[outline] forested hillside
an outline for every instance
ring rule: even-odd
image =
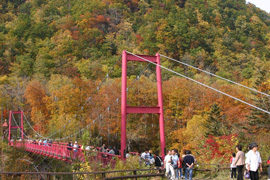
[[[45,136],[59,131],[50,138],[62,138],[87,127],[69,139],[82,139],[82,143],[90,143],[100,145],[100,139],[109,146],[120,145],[120,122],[121,62],[119,58],[124,49],[134,53],[155,55],[157,52],[179,60],[269,94],[270,86],[270,15],[251,4],[246,4],[244,0],[124,0],[0,0],[0,85],[1,91],[0,104],[7,119],[8,111],[22,109],[37,132]],[[162,70],[167,146],[181,149],[186,148],[193,150],[201,161],[227,161],[237,142],[246,145],[252,141],[256,141],[262,149],[262,154],[265,158],[269,145],[270,116],[241,103],[167,72]],[[130,63],[128,71],[129,77],[128,104],[133,105],[157,105],[155,77],[155,68],[151,65],[144,70],[145,64]],[[269,111],[270,107],[270,97],[257,94],[168,60],[162,59],[162,65],[179,72]],[[128,120],[128,146],[133,150],[141,150],[146,147],[157,150],[159,146],[158,121],[156,115],[129,115]],[[30,137],[37,138],[30,127],[26,124],[26,132]]]

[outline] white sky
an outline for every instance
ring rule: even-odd
[[[266,11],[266,12],[270,13],[270,0],[246,0],[246,3],[250,2],[251,3],[255,5],[257,7],[261,9]]]

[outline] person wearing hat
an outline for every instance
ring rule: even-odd
[[[250,179],[253,180],[259,180],[259,176],[258,169],[260,166],[260,170],[262,173],[262,161],[260,155],[260,153],[256,150],[258,149],[258,145],[255,143],[251,143],[250,145],[251,151],[247,154],[247,158],[245,162],[247,165],[247,171],[249,171],[250,175]]]
[[[235,160],[233,164],[233,166],[236,166],[237,167],[238,177],[237,175],[237,180],[243,180],[243,169],[245,162],[245,155],[243,151],[242,152],[242,147],[241,145],[237,145],[236,148],[237,153],[236,154]]]
[[[75,141],[73,147],[73,157],[75,160],[78,156],[78,150],[79,146],[77,141]]]
[[[78,152],[78,148],[79,148],[77,141],[76,140],[73,146],[74,147],[73,151],[75,152]]]

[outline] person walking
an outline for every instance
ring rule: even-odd
[[[238,172],[237,180],[243,180],[243,169],[245,162],[245,155],[243,151],[242,152],[242,147],[241,145],[237,145],[236,148],[237,153],[236,154],[235,160],[233,164],[233,166],[237,166],[237,174]]]
[[[176,175],[177,175],[177,178],[180,179],[180,178],[183,179],[184,178],[183,174],[182,170],[183,172],[183,168],[182,165],[183,161],[181,157],[180,158],[180,154],[177,154],[179,158],[179,162]]]
[[[120,155],[119,149],[116,148],[116,146],[114,146],[113,149],[115,153],[115,155]]]
[[[66,148],[70,151],[71,151],[73,146],[72,141],[69,141],[68,146],[67,144],[68,147]]]
[[[78,156],[78,152],[79,146],[76,140],[73,146],[73,154],[74,152],[73,156],[74,154],[74,158],[75,160]]]
[[[235,165],[233,165],[235,161],[235,158],[236,154],[234,153],[232,153],[232,156],[230,160],[231,166],[231,179],[236,178],[236,174],[237,166]]]
[[[125,157],[128,158],[130,157],[129,150],[127,150],[126,153]]]
[[[149,150],[149,161],[150,165],[152,165],[156,162],[155,161],[154,155],[152,150]]]
[[[43,144],[43,146],[47,146],[47,139],[44,139]]]
[[[100,148],[100,152],[105,153],[106,152],[106,148],[104,143]]]
[[[141,159],[144,160],[144,161],[147,167],[148,166],[150,165],[150,154],[148,149],[146,149],[141,155]]]
[[[179,163],[179,158],[177,154],[176,155],[176,150],[172,150],[172,157],[170,170],[172,175],[172,179],[174,180],[179,178],[176,176],[178,165],[180,162]]]
[[[191,155],[191,151],[187,150],[186,149],[186,154],[183,160],[184,165],[186,166],[185,169],[185,180],[192,180],[193,166],[194,168],[195,159],[193,155]]]
[[[115,154],[114,150],[110,147],[109,146],[109,150],[108,154],[110,154],[115,155]]]
[[[258,145],[256,143],[252,143],[250,144],[251,150],[247,155],[247,158],[245,162],[246,162],[247,166],[247,171],[249,171],[250,175],[250,179],[253,180],[259,180],[259,176],[258,169],[260,166],[260,170],[262,173],[262,161],[260,155],[260,153],[256,150],[258,149]]]
[[[270,157],[269,155],[267,162],[268,166],[269,164],[268,169],[268,180],[270,180]]]
[[[161,157],[160,158],[159,153],[156,153],[155,156],[155,166],[156,168],[160,168],[164,166],[164,164]]]
[[[170,173],[170,168],[171,160],[172,152],[169,150],[167,154],[164,159],[164,167],[166,171],[165,174],[166,177],[168,177]]]
[[[186,167],[183,161],[183,160],[186,155],[186,151],[184,148],[182,151],[182,174],[184,177],[185,171],[185,169]]]

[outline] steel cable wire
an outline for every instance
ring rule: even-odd
[[[270,114],[270,112],[258,107],[254,105],[244,101],[240,99],[228,94],[224,92],[214,88],[205,84],[195,80],[182,74],[168,68],[164,67],[164,66],[153,63],[153,62],[139,56],[127,51],[127,53],[128,53],[134,56],[144,60],[150,63],[160,67],[166,70],[183,77],[189,80],[201,85],[217,92],[234,99],[243,103],[249,106],[264,112],[268,114]]]
[[[77,117],[77,114],[81,111],[82,111],[84,106],[91,101],[94,94],[98,91],[99,91],[100,88],[105,81],[106,83],[106,79],[108,79],[109,75],[112,71],[116,65],[120,60],[122,56],[122,54],[114,64],[107,74],[106,76],[99,85],[89,98],[87,98],[87,100],[84,104],[77,112],[74,117],[68,121],[67,122],[67,123],[62,126],[63,127],[59,129],[59,130],[52,134],[47,137],[47,139],[53,136],[58,133],[66,127],[66,125],[70,123],[72,119]]]
[[[70,138],[85,130],[86,129],[88,129],[90,126],[90,124],[85,127],[85,128],[81,129],[78,131],[68,136],[66,136],[62,138],[57,139],[53,139],[51,140],[58,141]],[[139,74],[138,76],[137,74],[137,78],[135,78],[127,88],[127,92],[129,87],[130,88],[142,75],[149,66],[150,64],[149,62]],[[103,111],[100,115],[104,115],[102,114],[104,113],[114,105],[119,100],[121,96],[119,96],[114,102]],[[95,123],[98,119],[100,116],[97,117],[97,118],[92,121],[92,123]]]
[[[210,72],[204,70],[188,64],[172,58],[168,57],[164,55],[161,54],[159,55],[168,59],[176,62],[181,64],[192,68],[208,74],[212,76],[214,76],[221,79],[226,81],[237,85],[245,88],[250,90],[261,94],[266,96],[270,97],[270,95],[266,93],[259,91],[253,88],[251,88],[242,84],[238,83],[233,81],[220,76]]]
[[[109,71],[106,76],[97,87],[90,97],[88,97],[86,101],[81,107],[75,114],[73,118],[67,121],[67,123],[66,123],[57,131],[53,133],[46,137],[40,134],[35,130],[34,129],[29,122],[24,114],[23,114],[25,118],[27,123],[32,130],[40,137],[45,138],[43,139],[48,139],[61,131],[66,127],[66,125],[70,123],[72,119],[77,117],[78,113],[83,110],[84,106],[92,100],[92,98],[97,91],[99,91],[100,88],[106,80],[107,78],[108,80],[109,75],[120,60],[121,56],[120,56],[116,62],[114,63],[112,67]]]

